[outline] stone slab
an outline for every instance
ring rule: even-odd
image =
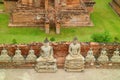
[[[33,69],[0,69],[0,80],[119,80],[120,78],[120,69],[85,69],[85,71],[83,72],[66,72],[62,69],[60,69],[55,73],[35,73],[37,72]]]

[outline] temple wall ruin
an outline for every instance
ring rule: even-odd
[[[112,0],[112,2],[110,4],[114,11],[120,16],[120,0]]]
[[[4,0],[5,10],[7,12],[12,13],[10,12],[16,8],[16,4],[17,0],[11,0],[13,1],[5,0]]]

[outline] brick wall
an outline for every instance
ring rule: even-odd
[[[7,12],[11,13],[12,10],[16,8],[16,1],[13,0],[13,1],[4,0],[5,10]]]

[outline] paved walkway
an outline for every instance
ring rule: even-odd
[[[10,69],[4,70],[6,69],[0,69],[0,80],[120,80],[120,69],[87,69],[83,72],[66,72],[62,69],[60,69],[56,72],[58,73],[37,73],[33,70],[35,69]]]

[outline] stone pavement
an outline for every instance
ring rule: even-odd
[[[120,69],[85,69],[85,71],[83,72],[66,72],[62,69],[58,69],[57,73],[37,73],[33,70],[35,69],[0,69],[0,80],[120,80]]]

